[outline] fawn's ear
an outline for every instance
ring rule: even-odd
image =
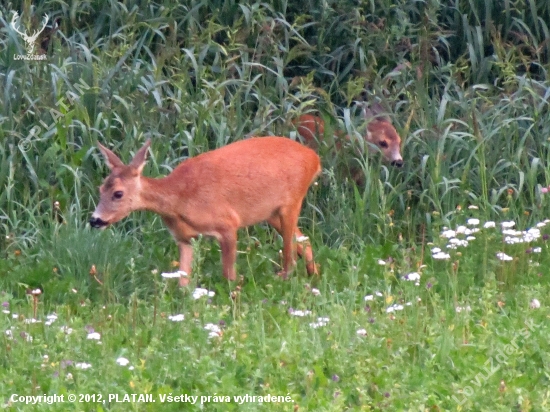
[[[101,152],[104,156],[105,162],[109,169],[112,170],[119,167],[123,167],[124,165],[123,163],[118,156],[114,154],[111,150],[107,148],[98,142],[98,147]]]
[[[389,118],[385,109],[378,103],[372,103],[374,104],[365,105],[362,112],[365,119],[369,120],[374,120],[391,122],[390,118]]]
[[[145,143],[138,151],[130,163],[129,166],[133,168],[137,171],[138,174],[141,174],[142,170],[145,165],[146,161],[147,152],[151,144],[151,140],[149,138]]]

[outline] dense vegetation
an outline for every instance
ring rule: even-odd
[[[461,393],[501,341],[509,342],[530,319],[529,302],[548,294],[548,251],[543,236],[534,238],[535,246],[503,243],[504,234],[487,229],[471,253],[453,251],[449,263],[431,258],[430,246],[446,247],[439,237],[443,228],[464,225],[468,218],[514,222],[522,230],[544,221],[550,210],[542,190],[549,184],[550,138],[550,3],[546,0],[467,0],[220,1],[20,1],[0,3],[0,222],[1,226],[0,299],[23,317],[0,321],[4,330],[38,314],[63,311],[65,325],[101,328],[107,340],[103,349],[69,340],[53,344],[60,337],[43,326],[33,343],[1,341],[13,354],[0,356],[6,379],[0,394],[29,393],[36,380],[45,392],[98,390],[132,382],[127,392],[257,394],[271,384],[275,395],[292,394],[295,405],[308,410],[397,410],[430,408],[454,411],[467,401],[466,410],[526,410],[547,401],[547,328],[538,327],[502,378],[491,375],[472,396]],[[239,272],[245,276],[238,296],[228,297],[235,287],[222,280],[218,245],[202,239],[196,243],[195,282],[218,292],[211,303],[195,301],[150,273],[170,270],[178,251],[157,216],[138,212],[104,233],[92,232],[86,222],[98,199],[97,187],[107,172],[94,143],[101,141],[127,161],[149,136],[154,142],[145,175],[166,175],[183,159],[251,135],[283,135],[297,138],[290,121],[301,113],[318,113],[330,124],[358,137],[365,129],[356,101],[381,102],[403,138],[404,168],[393,169],[375,156],[334,151],[329,143],[320,148],[324,169],[319,186],[312,189],[302,212],[301,226],[311,238],[323,271],[319,297],[312,297],[301,265],[290,283],[272,279],[280,240],[263,225],[240,233]],[[132,353],[138,375],[118,375],[118,366],[93,369],[97,377],[63,383],[51,378],[50,371],[29,372],[42,343],[53,345],[58,365],[77,352],[100,358]],[[25,42],[10,26],[14,10],[19,12],[21,29],[33,32],[46,12],[50,23],[37,41],[37,52],[47,54],[46,61],[23,61],[14,56],[25,53]],[[289,306],[332,318],[334,334],[287,316]],[[198,323],[221,321],[228,324],[223,340],[234,346],[208,346]],[[414,302],[409,314],[396,320],[386,312],[388,304]],[[360,165],[368,179],[360,188],[347,179],[347,166]],[[157,318],[161,312],[186,313],[183,330]],[[406,273],[422,271],[421,290],[400,279]],[[363,298],[377,289],[386,297],[366,307]],[[494,255],[503,250],[514,257],[512,262],[499,261]],[[540,326],[549,312],[543,305],[534,320]],[[361,326],[370,328],[364,342],[355,332]],[[38,299],[25,293],[34,287],[44,291]],[[294,405],[270,405],[275,410],[291,410]],[[161,342],[181,349],[180,355],[166,349]],[[469,303],[473,311],[455,313]],[[193,358],[194,366],[177,364]],[[164,370],[162,380],[153,370]]]

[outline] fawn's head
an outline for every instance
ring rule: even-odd
[[[385,159],[393,166],[402,167],[404,163],[401,153],[401,138],[389,119],[381,113],[384,111],[380,105],[376,104],[371,107],[363,110],[363,115],[369,122],[367,127],[366,138],[367,142],[371,143],[379,149]]]
[[[109,149],[98,143],[98,146],[105,159],[105,163],[111,171],[110,175],[106,178],[100,188],[100,200],[89,221],[91,226],[95,228],[104,228],[111,224],[116,222],[129,215],[132,211],[140,209],[141,205],[141,173],[145,164],[147,151],[151,143],[149,139],[144,145],[136,154],[130,163],[126,165]]]

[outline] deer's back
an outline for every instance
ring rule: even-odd
[[[179,182],[185,184],[185,191],[182,195],[188,204],[194,205],[194,209],[216,209],[216,213],[223,213],[228,209],[240,216],[245,225],[269,218],[275,211],[283,207],[296,204],[304,198],[310,185],[321,170],[319,156],[312,150],[287,138],[281,137],[259,137],[236,142],[221,148],[200,155],[185,161],[175,169],[171,176],[176,186]]]

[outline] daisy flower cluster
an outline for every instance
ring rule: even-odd
[[[468,246],[470,242],[475,241],[478,233],[482,231],[495,230],[500,227],[503,243],[511,245],[518,244],[526,244],[534,242],[540,239],[547,240],[549,235],[542,235],[541,229],[550,223],[550,219],[547,219],[526,230],[519,230],[515,229],[516,223],[513,221],[504,221],[499,224],[493,221],[488,221],[482,224],[478,218],[470,218],[465,225],[461,225],[453,229],[445,227],[439,236],[447,242],[445,246],[431,248],[432,258],[436,260],[449,260],[451,257],[449,251]],[[511,261],[515,258],[499,250],[496,254],[496,258],[502,261]],[[530,253],[541,253],[542,247],[535,247],[527,251]]]
[[[403,304],[395,303],[390,305],[386,307],[385,312],[387,313],[391,313],[404,310],[405,306],[412,306],[412,302],[407,302]],[[414,272],[407,275],[403,276],[403,280],[408,281],[415,281],[415,285],[419,285],[420,275],[418,272]],[[378,298],[384,297],[383,293],[377,291],[373,294],[367,295],[364,297],[364,301],[367,302],[374,301]],[[393,300],[393,296],[386,296],[386,303],[391,303]],[[422,300],[417,296],[417,302]],[[370,310],[370,306],[367,306],[367,309]]]
[[[542,228],[550,223],[550,219],[545,220],[526,230],[517,230],[515,221],[504,221],[499,223],[494,221],[481,222],[479,218],[468,218],[464,225],[459,225],[453,228],[444,227],[436,241],[430,245],[431,259],[438,260],[450,260],[452,256],[461,256],[469,245],[475,243],[480,235],[491,234],[492,238],[501,236],[503,245],[529,244],[541,240],[546,240],[550,237],[541,233]],[[404,302],[392,303],[393,298],[389,295],[386,299],[385,311],[393,319],[393,314],[404,310],[406,306],[411,306],[414,302]],[[418,272],[414,272],[403,275],[399,278],[404,282],[412,282],[416,286],[420,286],[422,265]],[[494,256],[503,262],[513,261],[514,257],[498,250]],[[469,305],[457,305],[455,309],[456,313],[466,313],[472,310]],[[364,297],[365,302],[376,301],[376,297],[383,297],[382,293],[378,292]],[[525,250],[526,253],[542,253],[542,247],[534,245]],[[534,298],[528,306],[532,309],[540,308],[540,302]],[[392,262],[391,258],[386,260],[378,259],[377,264],[387,266]],[[363,328],[357,331],[358,336],[366,336],[366,332]],[[429,289],[433,286],[429,281],[425,286]],[[366,306],[370,312],[370,306]],[[391,272],[394,270],[392,265]]]
[[[223,336],[223,332],[219,325],[209,323],[204,326],[204,330],[208,331],[207,337],[210,339]],[[215,296],[215,292],[204,288],[196,287],[192,293],[192,297],[194,300],[198,300],[204,297],[210,298]],[[161,277],[165,279],[178,279],[182,277],[188,277],[188,273],[179,270],[175,272],[165,272],[161,273]],[[182,322],[185,318],[185,314],[176,314],[174,315],[168,315],[167,319],[173,322]],[[159,270],[154,270],[152,274],[157,274]],[[207,301],[210,303],[210,300]]]
[[[548,240],[550,236],[541,232],[543,228],[550,223],[550,219],[546,219],[525,230],[520,230],[516,228],[516,222],[512,220],[499,222],[491,221],[487,221],[483,223],[478,218],[471,218],[467,220],[465,225],[460,225],[453,229],[444,226],[439,238],[445,243],[442,245],[434,245],[431,249],[432,258],[435,260],[449,260],[453,250],[465,248],[471,243],[476,241],[476,237],[483,233],[491,233],[495,236],[501,236],[503,245],[518,245],[523,244],[528,245],[541,240]],[[516,258],[503,251],[497,251],[494,256],[499,260],[503,262],[510,262]],[[526,248],[525,253],[542,253],[542,247],[534,245]],[[467,312],[471,311],[471,306],[456,306],[456,313]],[[540,307],[540,303],[537,299],[533,299],[529,306],[532,310]],[[403,280],[410,280],[406,275]]]
[[[6,340],[15,341],[19,336],[23,342],[32,343],[34,339],[29,331],[28,326],[25,327],[25,331],[21,330],[20,325],[43,325],[48,328],[59,321],[59,316],[55,313],[47,314],[44,319],[36,318],[25,318],[25,316],[10,311],[10,306],[9,302],[2,302],[2,312],[11,318],[13,324],[4,332]],[[72,368],[84,371],[94,368],[92,364],[86,361],[75,361],[68,359],[63,359],[57,362],[51,362],[50,357],[47,353],[42,356],[43,361],[41,365],[42,369],[53,367],[53,377],[58,378],[62,370],[64,373],[63,377],[67,380],[72,380],[73,376],[69,369]],[[79,337],[84,340],[94,341],[101,346],[101,334],[88,325],[82,328],[79,332],[75,333],[74,329],[66,325],[58,326],[59,333],[65,336],[65,339],[70,339],[68,335],[73,335],[75,340]],[[129,371],[135,369],[126,358],[120,357],[114,361],[121,366],[128,366]],[[20,330],[18,334],[16,332]]]
[[[210,333],[208,333],[208,338],[210,339],[214,338],[221,337],[223,333],[219,325],[217,325],[212,323],[208,323],[204,326],[204,330],[206,330]]]
[[[461,225],[454,229],[444,228],[440,236],[445,239],[447,239],[446,249],[457,249],[460,247],[466,247],[468,244],[476,239],[475,234],[482,230],[478,227],[480,223],[479,219],[472,218],[467,220],[467,225]],[[440,255],[434,259],[445,259],[442,256],[442,251],[439,247],[432,249],[432,255]]]
[[[413,302],[404,302],[403,300],[394,303],[394,297],[390,295],[384,296],[384,294],[379,291],[373,292],[375,293],[364,296],[364,301],[368,303],[364,309],[368,312],[372,311],[370,304],[371,301],[375,304],[380,301],[379,305],[384,308],[384,312],[388,314],[390,320],[396,320],[394,313],[402,311],[407,307],[413,306]],[[421,276],[417,271],[401,277],[403,281],[414,281],[417,286]],[[364,327],[356,330],[357,337],[367,337],[367,331]],[[369,323],[375,323],[375,318],[370,318]],[[421,298],[417,296],[416,301],[421,303]]]
[[[330,317],[326,317],[322,316],[324,317],[317,317],[315,322],[309,322],[309,326],[314,329],[320,328],[326,326],[327,326],[330,321]],[[296,310],[292,308],[289,308],[288,311],[289,315],[296,317],[309,317],[313,315],[313,312],[309,310]]]
[[[208,297],[212,297],[216,294],[215,293],[214,291],[210,291],[204,288],[197,288],[193,291],[192,296],[194,300],[195,300],[199,299],[204,296]]]

